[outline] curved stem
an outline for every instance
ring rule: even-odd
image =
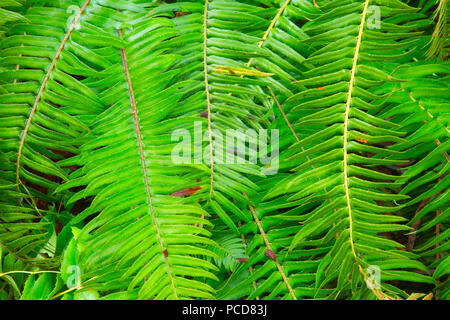
[[[353,237],[353,225],[352,210],[350,202],[349,188],[348,179],[348,163],[347,165],[348,157],[347,150],[348,138],[349,128],[348,130],[349,115],[351,106],[352,98],[352,93],[354,85],[356,71],[359,52],[362,39],[362,36],[366,18],[368,7],[370,0],[366,0],[365,2],[358,34],[356,46],[354,55],[349,86],[349,90],[347,96],[345,115],[344,125],[344,129],[343,156],[344,172],[343,170],[344,180],[344,184],[345,194],[349,218],[350,243],[352,252],[356,260],[358,259],[354,246]]]
[[[210,180],[210,185],[209,200],[211,200],[213,190],[214,176],[214,166],[213,149],[212,130],[211,107],[211,102],[209,88],[208,75],[207,52],[207,28],[208,12],[209,0],[205,0],[204,12],[203,31],[203,58],[205,85],[207,108],[208,131],[210,148],[210,167],[211,171]]]
[[[23,273],[28,274],[33,274],[50,273],[60,273],[60,271],[45,270],[39,271],[27,271],[15,270],[17,271],[12,271],[1,273],[0,272],[0,277],[2,277],[9,274]]]

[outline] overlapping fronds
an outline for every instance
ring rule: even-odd
[[[310,68],[296,84],[307,87],[286,101],[299,119],[293,125],[308,127],[307,137],[290,146],[284,156],[285,167],[294,172],[278,183],[265,196],[266,200],[278,198],[279,208],[287,208],[286,201],[295,206],[288,214],[302,225],[289,246],[289,252],[296,248],[303,248],[307,239],[319,241],[319,248],[329,246],[329,250],[320,260],[315,277],[315,288],[336,287],[333,297],[362,294],[368,276],[366,270],[374,264],[381,269],[381,278],[385,280],[404,280],[434,283],[432,278],[413,272],[418,269],[427,272],[426,267],[415,259],[416,255],[399,250],[403,246],[378,234],[409,230],[407,226],[398,223],[406,220],[397,213],[402,207],[396,202],[408,197],[395,191],[401,185],[399,175],[384,172],[383,166],[403,164],[401,152],[385,146],[405,141],[400,126],[377,116],[378,111],[387,106],[391,93],[382,87],[396,87],[388,84],[402,81],[390,75],[376,64],[381,61],[400,62],[412,52],[414,42],[411,38],[419,34],[420,20],[412,22],[394,21],[391,12],[413,14],[417,10],[399,2],[376,2],[384,18],[377,27],[370,24],[370,1],[342,4],[334,2],[321,7],[325,13],[303,27],[303,31],[309,36],[304,42],[314,44],[316,49],[302,62]],[[389,285],[380,289],[374,289],[373,293],[379,298],[387,298],[382,289],[399,293]],[[399,159],[389,159],[393,155],[398,155]]]
[[[264,19],[266,13],[264,9],[251,4],[229,1],[200,1],[198,2],[182,2],[161,6],[153,10],[150,16],[164,13],[175,15],[174,21],[179,35],[167,42],[174,53],[183,56],[174,66],[181,70],[177,80],[185,83],[181,100],[176,114],[185,117],[190,117],[191,122],[195,119],[199,125],[190,130],[192,138],[197,134],[194,129],[202,128],[204,142],[200,142],[201,152],[187,161],[205,164],[209,168],[200,182],[201,189],[196,194],[211,212],[216,213],[230,229],[237,233],[237,224],[241,221],[251,221],[251,214],[243,209],[250,203],[242,194],[243,192],[253,195],[259,188],[246,175],[262,175],[254,159],[249,159],[249,154],[258,152],[251,146],[240,151],[226,145],[227,130],[234,130],[233,137],[240,143],[245,143],[247,137],[245,133],[250,129],[256,131],[269,126],[267,115],[270,108],[267,104],[267,95],[259,87],[265,84],[264,78],[271,74],[250,67],[248,62],[251,57],[269,54],[258,46],[258,38],[252,34],[256,26],[266,26],[271,22]]]
[[[64,189],[82,185],[87,187],[70,198],[69,203],[85,197],[95,196],[92,204],[75,219],[74,223],[96,212],[101,213],[83,227],[79,236],[80,241],[85,241],[79,262],[83,269],[83,278],[92,275],[100,275],[90,287],[102,291],[103,287],[131,293],[138,287],[137,298],[147,299],[211,298],[212,288],[197,280],[202,277],[215,278],[211,271],[217,268],[206,260],[191,255],[216,256],[204,246],[214,244],[209,238],[210,232],[196,224],[209,225],[205,217],[209,214],[187,198],[176,197],[171,194],[195,183],[192,175],[183,168],[174,166],[171,161],[171,135],[167,133],[168,128],[177,126],[177,119],[168,119],[181,96],[176,85],[167,85],[178,74],[178,70],[164,72],[177,58],[173,55],[163,54],[159,48],[174,34],[173,23],[168,19],[154,18],[134,22],[131,29],[118,29],[118,37],[124,41],[124,47],[117,51],[118,62],[110,68],[116,73],[102,82],[104,89],[100,98],[109,108],[99,115],[92,126],[92,132],[97,137],[81,147],[82,154],[67,162],[83,167],[73,174],[73,180],[59,188]],[[163,35],[151,39],[150,35],[159,33]],[[150,42],[151,46],[143,47]]]
[[[400,66],[395,72],[395,76],[409,80],[401,85],[402,89],[393,96],[392,100],[397,101],[398,105],[384,114],[385,118],[393,116],[393,120],[402,125],[403,129],[407,134],[407,142],[396,145],[396,150],[404,150],[402,157],[410,160],[402,175],[405,186],[400,193],[409,195],[410,199],[403,204],[411,210],[408,225],[412,226],[414,232],[409,237],[408,248],[420,254],[423,261],[429,266],[430,270],[438,269],[432,273],[437,280],[442,277],[445,284],[445,275],[448,270],[448,242],[444,242],[448,235],[448,227],[449,217],[448,206],[449,140],[449,133],[447,116],[449,108],[448,104],[449,82],[448,76],[449,68],[447,64],[438,64],[416,63],[417,64]],[[447,289],[440,294],[445,297],[449,294]]]
[[[6,0],[0,6],[0,299],[356,299],[449,298],[448,195],[449,112],[448,17],[447,1],[353,0],[196,0],[159,2],[140,0],[72,0],[68,1]]]
[[[62,196],[52,194],[56,187],[68,178],[68,169],[58,166],[57,161],[69,155],[78,153],[76,146],[89,129],[77,116],[87,115],[102,111],[103,106],[98,99],[95,93],[81,82],[80,78],[110,65],[110,61],[106,61],[88,47],[93,43],[83,40],[92,36],[102,38],[102,33],[99,28],[84,22],[89,13],[88,7],[91,1],[87,1],[73,13],[68,7],[78,5],[78,1],[66,2],[62,8],[57,5],[50,7],[31,7],[24,16],[26,20],[15,23],[8,31],[8,36],[1,44],[1,78],[0,112],[2,116],[1,143],[2,219],[0,242],[19,255],[35,255],[35,250],[46,240],[50,230],[49,219],[45,217],[48,204],[57,203]]]

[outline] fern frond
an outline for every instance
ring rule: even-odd
[[[0,241],[6,246],[22,255],[36,256],[35,250],[48,240],[48,221],[45,217],[47,208],[41,206],[39,201],[58,204],[62,197],[52,194],[61,181],[67,181],[69,170],[60,166],[57,161],[69,155],[78,153],[77,145],[89,131],[88,126],[75,116],[99,113],[103,108],[95,93],[82,83],[79,78],[84,73],[95,72],[109,65],[90,49],[92,41],[87,40],[92,37],[93,27],[84,21],[89,15],[91,1],[87,0],[81,7],[77,7],[79,1],[65,2],[63,6],[31,7],[24,16],[28,22],[17,22],[8,30],[8,37],[1,42],[1,57],[0,64],[3,69],[0,73],[0,113],[3,118],[0,143],[2,151],[1,178],[4,182],[5,191],[2,195],[2,231]],[[74,13],[67,9],[71,6],[79,9]],[[35,219],[42,219],[41,223],[31,223]],[[95,31],[95,36],[101,37],[101,33]]]
[[[246,139],[245,132],[250,129],[257,131],[268,127],[269,122],[265,114],[269,111],[269,107],[263,103],[267,100],[267,95],[259,89],[259,84],[264,84],[267,74],[251,68],[247,63],[252,56],[268,54],[265,50],[257,46],[258,40],[250,31],[256,26],[267,26],[270,22],[264,19],[265,10],[254,5],[232,1],[213,1],[197,2],[193,1],[163,5],[154,9],[150,15],[164,14],[172,17],[175,11],[185,13],[173,19],[179,33],[177,37],[169,41],[172,52],[183,57],[175,65],[183,70],[179,76],[179,82],[188,81],[183,89],[183,96],[176,114],[201,122],[206,136],[206,142],[202,144],[203,160],[210,173],[199,179],[204,187],[196,195],[205,205],[205,209],[219,216],[230,229],[238,234],[238,222],[251,221],[251,215],[243,209],[250,203],[242,195],[243,191],[252,197],[258,190],[258,186],[246,176],[262,176],[258,165],[246,158],[249,152],[258,152],[253,149],[238,150],[228,147],[223,148],[222,137],[224,143],[227,129],[235,130],[238,143],[245,143]],[[195,136],[191,128],[191,136]],[[242,151],[246,154],[236,154]]]
[[[205,248],[206,244],[214,246],[209,230],[195,225],[211,225],[204,217],[210,216],[189,197],[184,198],[171,195],[177,191],[197,184],[184,166],[173,166],[171,159],[171,136],[166,130],[177,127],[177,119],[172,117],[172,111],[181,95],[178,91],[178,85],[168,85],[179,72],[175,70],[164,72],[177,60],[176,56],[163,53],[160,49],[175,34],[171,21],[163,18],[143,19],[139,17],[125,30],[119,29],[118,33],[125,43],[125,47],[117,51],[117,57],[122,57],[113,68],[116,73],[114,77],[110,77],[101,98],[107,104],[112,104],[93,122],[92,131],[96,137],[81,147],[82,155],[68,161],[83,167],[73,174],[74,179],[60,187],[58,191],[86,184],[86,188],[77,193],[70,199],[69,203],[82,198],[94,196],[93,203],[72,222],[77,222],[99,212],[81,231],[78,239],[85,242],[84,248],[80,253],[80,262],[83,267],[83,279],[99,276],[89,283],[89,288],[103,292],[112,290],[117,294],[136,294],[139,299],[154,299],[212,298],[213,288],[197,280],[204,277],[216,279],[212,271],[218,269],[203,257],[217,257],[213,252]],[[148,34],[164,35],[155,39],[148,39]],[[150,40],[153,46],[144,46]],[[193,254],[203,256],[194,258]]]
[[[403,130],[407,133],[407,142],[396,145],[396,150],[403,150],[406,157],[415,161],[404,168],[403,179],[405,186],[399,193],[409,195],[411,200],[404,202],[405,207],[413,209],[408,224],[415,228],[409,238],[408,248],[420,254],[423,261],[432,270],[441,264],[445,265],[448,249],[444,240],[447,236],[449,219],[448,210],[440,208],[448,208],[449,139],[448,118],[448,98],[449,80],[447,75],[449,71],[448,64],[433,64],[416,62],[410,65],[401,66],[394,72],[395,76],[409,81],[402,83],[402,90],[392,97],[397,101],[409,101],[402,103],[383,114],[403,126]],[[435,278],[442,276],[441,271],[437,271]]]
[[[409,38],[419,33],[416,24],[382,20],[379,31],[368,26],[370,0],[341,6],[337,3],[319,4],[324,14],[302,28],[309,37],[303,42],[316,44],[316,49],[303,62],[312,66],[297,83],[308,88],[286,100],[287,109],[298,116],[296,124],[316,129],[312,132],[307,132],[307,137],[293,144],[281,157],[285,168],[293,172],[273,187],[264,198],[278,204],[279,209],[289,207],[284,201],[289,201],[302,226],[293,239],[289,250],[294,250],[306,240],[320,241],[320,247],[330,247],[317,266],[315,283],[316,289],[334,287],[333,297],[342,297],[346,294],[366,294],[367,267],[377,265],[381,270],[382,289],[397,295],[399,291],[383,282],[391,280],[403,280],[433,282],[432,278],[415,274],[414,269],[426,270],[425,266],[416,261],[417,256],[398,250],[402,245],[379,236],[379,233],[410,230],[407,226],[394,222],[404,222],[404,218],[395,214],[403,206],[396,206],[395,202],[407,197],[395,194],[388,188],[395,188],[400,177],[376,168],[387,165],[401,163],[401,160],[390,160],[388,156],[401,153],[392,150],[387,152],[378,146],[384,142],[394,143],[403,141],[399,125],[379,118],[376,114],[385,104],[391,93],[385,91],[377,93],[375,88],[398,81],[376,66],[377,61],[403,61],[412,48]],[[407,15],[417,10],[400,2],[376,3],[381,5],[381,12],[402,12]],[[403,43],[402,47],[379,47],[376,42]],[[378,289],[373,289],[373,293],[379,298],[390,298]],[[328,61],[331,56],[336,57],[334,62]],[[404,268],[413,270],[409,271],[398,270]],[[287,193],[291,196],[280,196]]]

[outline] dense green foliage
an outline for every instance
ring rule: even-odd
[[[449,299],[450,258],[449,254],[449,118],[448,9],[446,0],[258,0],[195,0],[161,2],[140,0],[1,0],[0,15],[0,299]],[[223,148],[214,132],[225,136],[228,129],[261,133],[278,129],[279,139],[269,135],[269,145],[280,152],[275,162],[253,161],[232,148]],[[203,128],[203,138],[197,145],[183,141],[185,149],[201,150],[203,161],[175,163],[172,152],[181,145],[173,132],[186,132],[193,138],[199,125]],[[240,134],[246,152],[260,152]],[[219,161],[221,156],[227,159],[241,156],[241,162],[232,164]]]

